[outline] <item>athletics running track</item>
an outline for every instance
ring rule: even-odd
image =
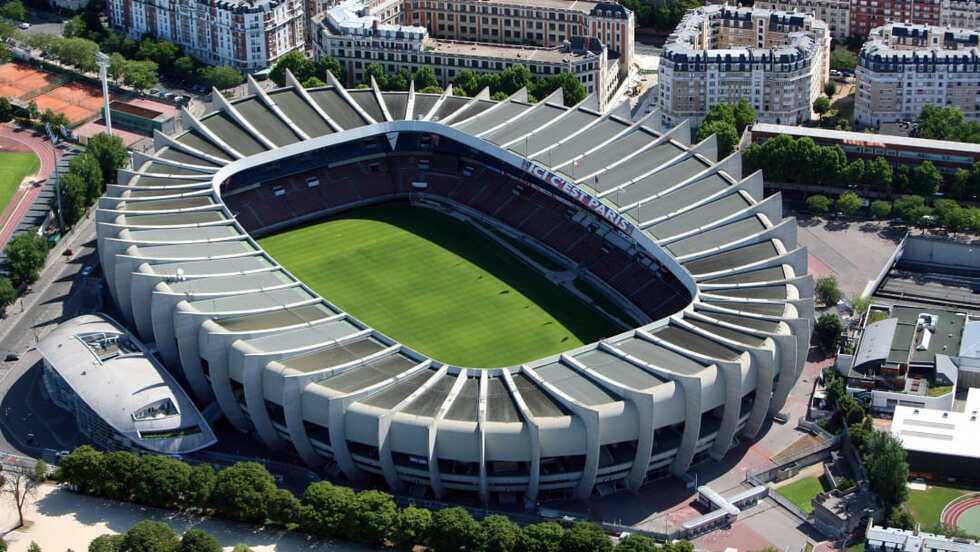
[[[36,181],[44,181],[50,176],[54,169],[54,154],[61,158],[62,152],[45,139],[35,135],[29,130],[24,130],[8,125],[0,125],[0,151],[32,151],[40,160],[40,168],[37,174],[32,179]],[[0,215],[0,251],[4,247],[37,196],[42,190],[41,186],[21,186]]]
[[[941,515],[941,520],[944,525],[951,527],[959,527],[972,532],[973,527],[968,528],[960,527],[959,522],[962,515],[973,508],[980,508],[980,494],[974,494],[958,498],[945,507]]]

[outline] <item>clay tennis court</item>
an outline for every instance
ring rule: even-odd
[[[57,75],[14,63],[0,65],[0,96],[16,97],[25,100],[33,99],[41,113],[48,109],[64,114],[72,124],[77,124],[98,115],[103,105],[100,87],[73,82],[57,86],[61,78]],[[55,87],[40,94],[37,93],[53,86]]]
[[[81,122],[98,114],[103,104],[101,90],[96,87],[73,82],[58,87],[34,98],[39,110],[43,112],[49,108],[56,112],[61,112],[74,124]]]
[[[27,95],[31,92],[39,90],[56,82],[59,77],[55,75],[13,63],[0,66],[0,96],[15,97],[19,98]]]

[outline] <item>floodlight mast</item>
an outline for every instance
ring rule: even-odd
[[[99,68],[99,72],[102,88],[102,92],[104,103],[104,118],[108,136],[112,136],[112,130],[107,77],[107,72],[110,65],[109,56],[99,50],[96,54],[96,62]]]

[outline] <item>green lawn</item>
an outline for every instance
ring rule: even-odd
[[[622,330],[560,287],[554,285],[467,224],[436,212],[398,202],[350,211],[327,221],[261,239],[260,244],[289,270],[329,300],[385,334],[443,362],[470,367],[493,367],[517,364],[564,351]]]
[[[905,506],[922,527],[931,527],[939,522],[942,511],[949,502],[972,491],[948,487],[930,485],[926,491],[916,491],[910,489]]]
[[[39,168],[39,160],[35,154],[28,152],[0,152],[0,212],[2,212],[24,178],[37,172]]]
[[[813,511],[811,501],[818,493],[825,491],[820,478],[816,477],[807,477],[777,488],[777,492],[792,502],[803,511],[808,514]]]

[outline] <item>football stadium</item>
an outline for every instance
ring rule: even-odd
[[[128,326],[154,349],[202,407],[216,404],[234,428],[253,434],[271,449],[290,448],[305,462],[356,481],[374,480],[413,496],[476,498],[488,503],[587,497],[630,490],[708,459],[721,459],[738,440],[756,437],[768,416],[781,409],[805,362],[813,310],[813,283],[806,273],[807,252],[796,245],[796,221],[782,218],[780,197],[763,198],[762,174],[742,175],[739,153],[719,160],[714,137],[692,145],[688,124],[662,129],[657,112],[633,122],[625,105],[600,114],[594,96],[567,108],[559,91],[534,104],[522,90],[503,101],[490,101],[487,91],[475,97],[344,88],[334,79],[324,87],[305,89],[289,74],[286,87],[265,91],[250,79],[250,95],[231,101],[214,92],[219,108],[199,117],[183,112],[185,131],[173,137],[157,133],[153,153],[138,153],[98,204],[98,251],[109,289]]]

